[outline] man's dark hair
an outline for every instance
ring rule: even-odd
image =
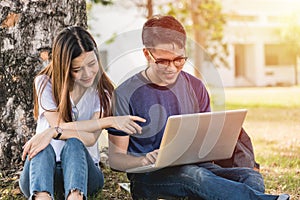
[[[142,34],[142,41],[146,48],[154,48],[156,45],[161,44],[167,44],[172,43],[176,44],[179,48],[183,48],[185,47],[186,37],[186,33],[184,28],[180,22],[172,16],[165,16],[155,15],[147,21],[146,22],[143,27]]]

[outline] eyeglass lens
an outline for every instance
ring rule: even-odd
[[[187,57],[179,57],[172,60],[166,59],[156,59],[151,52],[152,51],[148,51],[150,55],[154,61],[157,65],[161,65],[162,67],[166,67],[170,66],[170,63],[173,62],[173,64],[177,67],[182,67],[185,63],[185,62],[187,59]]]

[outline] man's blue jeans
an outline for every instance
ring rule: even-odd
[[[38,191],[44,191],[49,193],[54,198],[54,191],[58,199],[62,199],[63,193],[66,199],[70,191],[75,189],[81,191],[85,198],[89,195],[95,194],[97,192],[104,186],[104,179],[103,174],[98,166],[94,162],[83,144],[80,140],[73,138],[67,140],[61,153],[61,163],[56,163],[55,152],[50,144],[42,151],[29,161],[27,158],[19,182],[21,190],[27,198],[32,197],[33,194]]]
[[[191,197],[191,199],[220,200],[239,200],[243,199],[252,200],[274,200],[278,198],[278,196],[264,194],[264,183],[261,174],[249,168],[222,168],[212,163],[202,163],[204,164],[187,165],[165,168],[157,171],[146,173],[142,173],[128,174],[131,184],[131,190],[133,199],[155,199],[159,197],[163,198],[170,197]]]

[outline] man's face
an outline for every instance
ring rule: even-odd
[[[151,67],[147,70],[147,74],[151,80],[150,81],[158,85],[162,86],[166,86],[172,84],[176,81],[178,76],[184,65],[186,60],[185,53],[185,49],[183,48],[178,48],[178,46],[174,44],[160,44],[162,45],[158,45],[153,48],[149,49],[145,49],[144,52],[148,61]]]

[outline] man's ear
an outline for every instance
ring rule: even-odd
[[[148,51],[146,48],[143,48],[143,52],[145,57],[147,60],[148,61],[151,59]]]

